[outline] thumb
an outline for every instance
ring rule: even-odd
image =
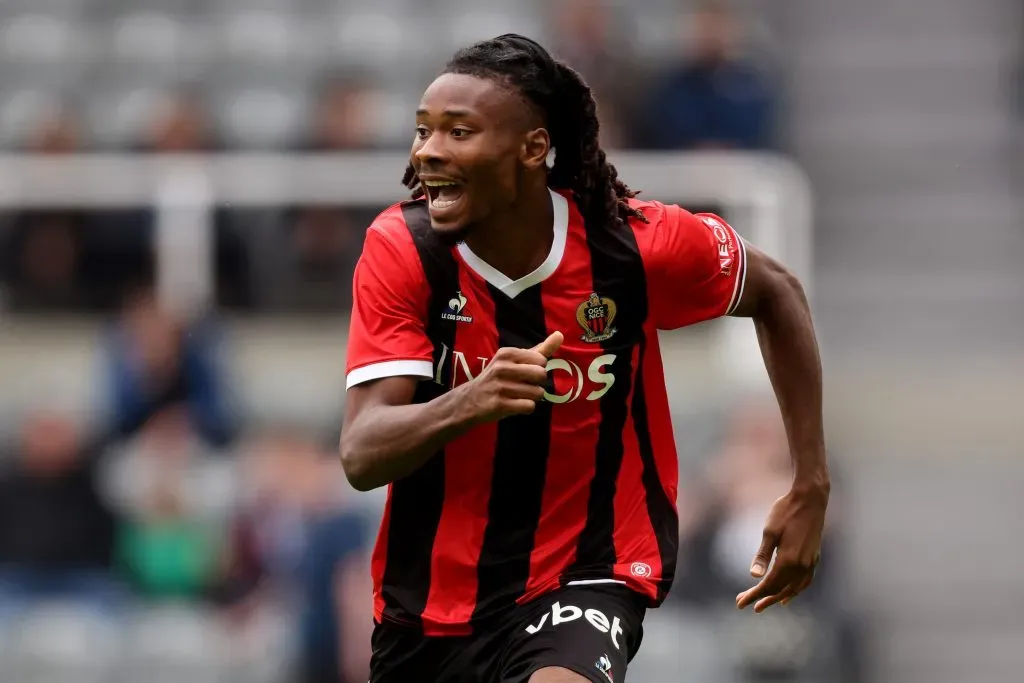
[[[754,557],[750,570],[751,575],[756,578],[760,578],[764,576],[770,563],[777,545],[778,536],[766,529],[763,534],[761,545]]]
[[[555,331],[542,342],[533,348],[532,350],[541,354],[546,358],[550,358],[558,351],[564,340],[563,334],[559,331]]]

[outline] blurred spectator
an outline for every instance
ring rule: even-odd
[[[645,111],[646,122],[645,131],[635,142],[640,146],[662,149],[757,149],[770,147],[773,142],[773,120],[775,99],[769,79],[760,68],[741,54],[740,26],[737,18],[721,0],[710,0],[694,16],[685,18],[682,26],[684,35],[692,39],[690,54],[676,67],[668,71],[654,88]]]
[[[205,152],[212,150],[213,145],[209,135],[208,123],[202,101],[198,96],[183,91],[175,94],[167,99],[150,124],[145,141],[145,151],[168,154]]]
[[[191,427],[203,439],[216,446],[226,445],[235,433],[235,419],[229,407],[228,391],[217,352],[216,334],[212,321],[185,323],[161,308],[151,288],[142,288],[129,296],[121,319],[111,331],[103,348],[111,397],[111,417],[115,433],[123,437],[132,435],[156,414],[169,407],[182,407],[186,413]]]
[[[339,313],[350,308],[351,274],[362,246],[362,234],[369,222],[381,207],[373,207],[372,214],[365,218],[360,211],[327,205],[290,207],[276,215],[266,212],[248,221],[256,275],[251,284],[255,306],[261,310],[279,313]],[[374,132],[379,122],[376,93],[360,76],[332,76],[324,80],[304,151],[328,153],[370,149],[375,146]]]
[[[142,151],[159,154],[190,154],[215,153],[219,150],[203,99],[195,92],[183,90],[168,97],[149,125]],[[249,259],[246,241],[243,237],[246,226],[245,218],[226,207],[219,206],[214,208],[213,220],[215,240],[214,247],[216,300],[219,305],[227,307],[246,307],[249,303]],[[134,212],[126,228],[134,232],[129,238],[138,244],[140,237],[144,240],[145,249],[150,249],[155,213],[148,208]]]
[[[255,305],[261,310],[282,313],[339,313],[350,308],[351,274],[362,246],[362,235],[369,220],[360,211],[327,205],[291,207],[273,216],[267,211],[258,217],[250,216],[248,234],[258,275],[251,282]],[[360,76],[333,76],[324,80],[304,151],[327,153],[366,150],[375,147],[374,133],[379,123],[377,94]],[[371,218],[381,207],[373,207]]]
[[[282,221],[266,227],[265,240],[260,247],[267,257],[258,282],[253,283],[259,308],[280,313],[320,313],[339,314],[349,309],[351,304],[351,275],[362,246],[362,235],[370,219],[364,218],[358,212],[330,206],[306,206],[285,212]]]
[[[0,621],[39,601],[61,599],[76,601],[104,612],[115,610],[122,605],[123,591],[111,572],[115,529],[115,515],[103,500],[97,484],[97,448],[86,444],[74,423],[62,415],[39,412],[30,415],[22,425],[14,456],[0,474]]]
[[[76,153],[81,150],[79,124],[71,111],[67,109],[60,109],[52,112],[47,117],[43,119],[30,140],[28,151],[36,154],[57,155]]]
[[[788,441],[777,405],[753,401],[740,407],[732,417],[724,445],[709,463],[703,485],[688,486],[680,501],[681,552],[677,578],[672,597],[694,608],[714,609],[718,605],[731,605],[735,596],[755,583],[748,570],[762,537],[763,526],[772,503],[791,488],[792,470]],[[833,495],[823,541],[822,558],[812,585],[784,610],[778,608],[757,622],[739,617],[729,622],[734,630],[730,646],[736,664],[745,680],[795,680],[818,667],[829,667],[828,677],[852,682],[858,669],[857,638],[841,597],[841,545],[838,535],[836,500]]]
[[[125,520],[117,540],[117,559],[126,576],[141,596],[151,599],[202,599],[208,597],[218,581],[221,568],[220,548],[226,521],[233,502],[233,471],[229,460],[215,457],[194,437],[187,414],[180,407],[163,408],[151,417],[135,438],[112,456],[108,476],[110,498],[115,501]]]
[[[89,230],[84,212],[68,209],[36,209],[18,212],[9,216],[0,229],[4,277],[10,289],[9,307],[17,311],[72,311],[90,307],[90,289],[85,286],[87,263],[86,242]],[[68,111],[60,110],[43,119],[31,137],[25,152],[48,155],[70,154],[79,150],[79,135],[77,123]]]
[[[554,26],[552,51],[557,58],[566,62],[581,74],[593,91],[598,104],[601,127],[601,145],[610,149],[623,146],[627,140],[624,129],[633,113],[628,106],[636,97],[643,82],[642,73],[630,59],[631,47],[617,27],[614,15],[604,0],[561,0],[551,5]]]
[[[368,674],[369,634],[372,619],[367,550],[367,519],[343,497],[346,486],[334,456],[302,435],[285,430],[274,430],[259,437],[245,456],[246,495],[235,524],[228,576],[231,599],[243,615],[274,605],[298,604],[299,656],[302,682],[310,683],[362,682]]]
[[[8,306],[16,312],[63,312],[89,309],[91,290],[85,286],[85,254],[86,220],[82,213],[74,210],[29,210],[18,214],[11,219],[3,248],[5,277],[10,290]]]
[[[375,133],[379,125],[378,94],[368,84],[366,79],[353,76],[335,76],[325,80],[320,92],[311,127],[308,151],[327,151],[334,152],[370,149],[375,146]]]

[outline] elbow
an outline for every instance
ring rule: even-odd
[[[360,492],[368,492],[380,486],[374,479],[372,470],[368,467],[369,457],[349,439],[343,436],[340,443],[339,452],[342,468],[348,482],[354,489]]]

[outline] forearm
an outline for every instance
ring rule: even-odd
[[[801,284],[787,272],[775,273],[775,284],[761,301],[753,317],[756,333],[768,374],[777,398],[786,430],[793,459],[794,486],[828,490],[829,478],[825,453],[822,402],[822,372],[819,351],[808,303]]]
[[[426,403],[391,406],[383,405],[362,412],[352,424],[346,424],[341,440],[341,457],[344,470],[351,484],[359,490],[370,490],[390,483],[412,473],[421,467],[447,443],[471,428],[472,422],[467,410],[463,410],[462,391],[456,389]]]

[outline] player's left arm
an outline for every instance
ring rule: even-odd
[[[761,582],[736,598],[740,609],[754,603],[756,612],[798,594],[810,584],[818,558],[830,486],[824,443],[822,409],[822,374],[816,337],[806,296],[799,280],[783,265],[743,239],[726,221],[712,214],[692,214],[676,206],[652,204],[650,223],[638,226],[638,240],[643,251],[648,279],[648,299],[654,324],[659,329],[672,329],[723,316],[751,317],[770,379],[780,406],[792,455],[794,476],[791,491],[775,503],[766,522],[763,541],[752,563],[751,574]]]
[[[793,464],[794,479],[791,490],[773,505],[765,525],[762,542],[751,567],[751,575],[761,580],[757,585],[737,596],[737,606],[742,609],[753,603],[757,613],[778,602],[787,602],[810,585],[818,560],[830,489],[830,479],[825,452],[822,407],[822,372],[816,336],[808,303],[801,283],[784,265],[749,244],[745,244],[746,270],[743,291],[730,315],[752,319],[767,371],[777,398],[788,437]]]

